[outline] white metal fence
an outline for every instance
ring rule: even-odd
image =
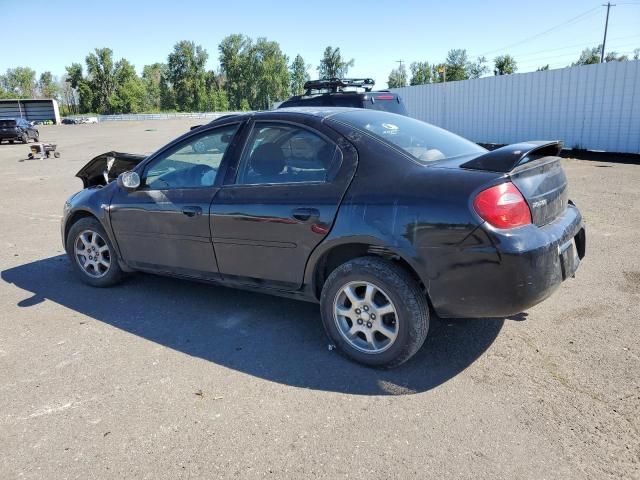
[[[239,113],[230,111],[231,112],[202,112],[166,113],[144,114],[127,114],[105,115],[100,115],[97,117],[99,122],[112,121],[134,121],[157,120],[164,120],[176,118],[204,118],[212,120],[228,114]],[[84,116],[81,115],[76,115],[80,118]]]
[[[506,144],[527,140],[562,139],[568,148],[580,148],[613,152],[640,153],[640,60],[590,65],[553,70],[393,89],[402,96],[412,116],[452,131],[476,142]]]

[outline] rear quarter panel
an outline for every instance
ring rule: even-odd
[[[481,186],[495,181],[499,175],[488,172],[470,172],[464,170],[421,165],[381,141],[341,124],[331,125],[345,135],[356,147],[359,158],[357,171],[340,207],[334,226],[326,239],[314,252],[308,265],[307,281],[312,281],[314,264],[331,248],[344,243],[365,243],[384,247],[392,253],[399,256],[412,266],[429,292],[440,282],[445,281],[446,272],[463,264],[467,256],[464,251],[469,245],[477,248],[479,244],[488,250],[484,254],[495,258],[495,251],[491,252],[491,244],[485,234],[477,238],[472,235],[481,222],[470,208],[470,198]]]

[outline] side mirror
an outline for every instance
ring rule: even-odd
[[[117,181],[118,186],[128,191],[133,191],[140,187],[141,181],[139,176],[137,172],[132,171],[128,171],[122,173],[118,176]]]

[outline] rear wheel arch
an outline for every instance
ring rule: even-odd
[[[325,282],[331,273],[338,267],[346,262],[360,257],[373,256],[382,258],[403,268],[412,278],[416,280],[428,298],[428,294],[426,288],[422,279],[412,264],[403,256],[389,248],[373,242],[361,241],[363,242],[350,242],[337,244],[329,248],[320,255],[313,268],[312,283],[312,293],[316,299],[320,299],[321,293]]]

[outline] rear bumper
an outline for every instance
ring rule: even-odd
[[[550,296],[565,279],[573,276],[585,254],[586,244],[586,235],[580,211],[570,204],[563,214],[551,223],[542,227],[526,226],[506,233],[484,224],[474,232],[471,245],[458,250],[456,257],[460,261],[448,272],[442,271],[441,278],[434,282],[429,293],[436,312],[442,317],[495,317],[506,316],[521,312],[539,303]]]
[[[0,140],[9,140],[13,139],[13,140],[21,138],[22,134],[21,132],[8,132],[4,131],[6,132],[0,132]]]

